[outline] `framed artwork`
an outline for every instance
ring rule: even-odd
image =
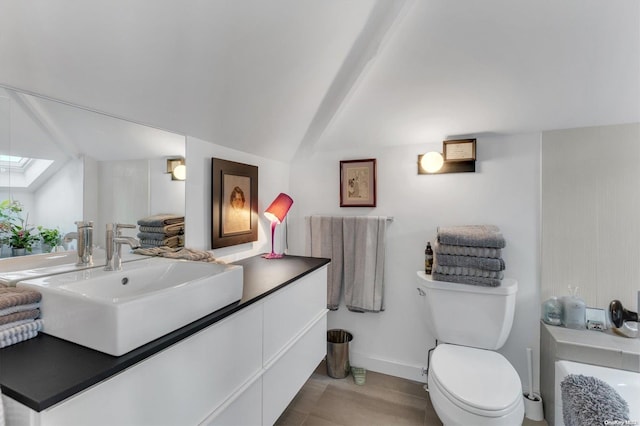
[[[358,160],[340,161],[340,207],[376,207],[376,159],[364,159]]]
[[[251,242],[257,240],[258,218],[258,167],[216,158],[212,158],[212,179],[211,184],[212,192],[211,196],[212,204],[212,232],[211,245],[213,249]]]
[[[476,161],[476,139],[462,139],[460,140],[451,140],[443,141],[443,154],[444,160],[448,162],[457,161]]]

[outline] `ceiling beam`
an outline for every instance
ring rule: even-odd
[[[409,11],[415,0],[378,0],[373,7],[363,28],[347,55],[320,104],[298,148],[294,158],[301,158],[312,153],[320,138],[329,127],[341,108],[347,101],[349,96],[356,88],[359,80],[363,78],[367,70],[386,42],[400,26],[402,19]]]

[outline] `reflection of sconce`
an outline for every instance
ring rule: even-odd
[[[174,180],[184,181],[186,177],[186,173],[185,158],[171,158],[167,160],[167,169],[166,173],[170,173],[173,181]]]
[[[443,142],[443,153],[435,152],[429,152],[423,155],[418,155],[418,174],[437,174],[448,173],[475,172],[476,150],[476,139],[465,139],[461,140],[449,140]]]

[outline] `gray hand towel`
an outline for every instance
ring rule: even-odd
[[[173,233],[167,234],[163,233],[147,232],[140,232],[137,234],[137,238],[141,240],[156,240],[161,241],[171,237],[182,235],[178,233]]]
[[[561,391],[563,419],[566,426],[601,425],[612,424],[622,424],[629,420],[629,408],[627,403],[612,386],[595,377],[589,376],[570,374],[563,379],[560,385]]]
[[[434,253],[446,254],[447,255],[470,256],[492,258],[501,258],[501,249],[497,248],[483,247],[459,246],[453,245],[441,244],[436,241],[435,240],[433,248]]]
[[[437,233],[438,242],[442,244],[464,246],[499,248],[504,248],[506,243],[498,227],[493,225],[465,225],[461,226],[439,227]]]
[[[473,268],[494,271],[503,271],[505,268],[505,264],[503,259],[486,258],[467,256],[457,256],[434,253],[434,258],[437,263],[442,266],[463,267]]]
[[[473,285],[491,287],[497,287],[501,285],[501,280],[493,278],[488,278],[468,276],[458,275],[449,275],[433,272],[432,278],[438,281],[466,284]]]
[[[321,216],[316,215],[305,218],[306,230],[306,255],[316,257],[330,258],[332,262],[328,265],[327,278],[327,308],[331,310],[337,310],[339,306],[343,283],[343,240],[342,217]]]
[[[357,217],[343,217],[344,259],[344,271],[345,303],[349,310],[359,312],[379,312],[384,310],[384,271],[386,228],[386,217],[379,217],[357,216]]]

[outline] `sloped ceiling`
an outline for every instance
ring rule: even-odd
[[[134,0],[93,1],[51,0],[36,3],[0,0],[0,84],[11,86],[269,158],[290,161],[299,150],[322,150],[355,145],[362,147],[437,142],[451,136],[490,132],[513,133],[640,121],[640,3],[635,0],[520,0],[377,0],[212,0],[208,1]]]

